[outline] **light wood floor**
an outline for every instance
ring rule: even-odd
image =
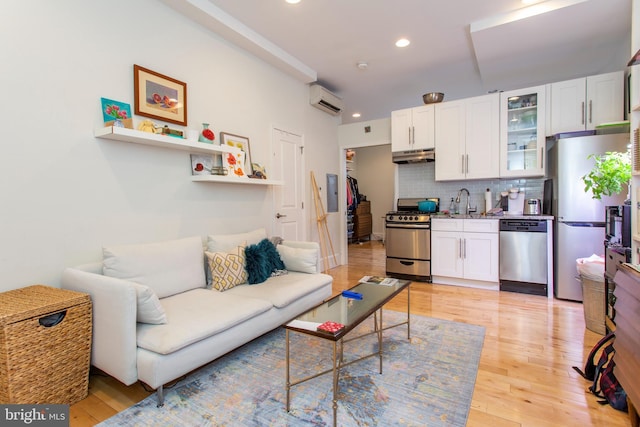
[[[548,299],[544,297],[414,282],[411,289],[411,313],[485,326],[486,332],[471,409],[467,426],[472,427],[530,426],[535,427],[560,426],[629,426],[628,416],[607,406],[598,404],[596,398],[585,391],[588,385],[571,367],[582,366],[587,353],[600,336],[584,328],[582,304]],[[71,427],[92,426],[152,394],[138,384],[127,387],[107,376],[91,375],[89,397],[71,407]],[[364,275],[385,275],[384,248],[379,241],[349,246],[349,265],[335,268],[328,272],[334,277],[334,294],[349,287]],[[406,310],[406,296],[402,293],[385,308]]]

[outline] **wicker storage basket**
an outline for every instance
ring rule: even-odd
[[[602,335],[606,334],[605,319],[605,306],[604,283],[581,277],[581,281],[583,294],[583,305],[585,322],[587,329]]]
[[[34,285],[24,288],[0,293],[0,403],[23,404],[74,404],[88,395],[88,383],[92,329],[92,316],[90,295],[77,292],[40,285]]]

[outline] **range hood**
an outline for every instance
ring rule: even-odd
[[[428,150],[424,149],[422,150],[412,150],[392,153],[392,161],[397,164],[418,163],[434,161],[435,159],[435,152],[432,148]]]

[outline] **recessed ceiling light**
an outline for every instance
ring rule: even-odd
[[[397,40],[395,44],[398,47],[407,47],[410,43],[410,41],[409,40],[405,38],[400,38],[402,39]]]
[[[296,4],[300,2],[302,0],[286,0],[287,3],[292,4]]]
[[[361,117],[361,114],[359,113],[353,113],[352,116],[353,118],[357,118]]]

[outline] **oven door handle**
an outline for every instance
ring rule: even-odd
[[[391,224],[387,223],[386,226],[387,229],[393,228],[402,229],[430,229],[430,224]]]

